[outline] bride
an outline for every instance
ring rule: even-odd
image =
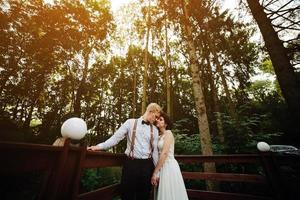
[[[174,157],[174,138],[172,133],[170,129],[172,124],[170,119],[168,115],[162,112],[160,118],[156,121],[156,125],[159,129],[160,133],[160,137],[158,143],[159,154],[160,153],[158,162],[156,166],[151,179],[151,183],[156,186],[158,184],[158,189],[156,197],[153,197],[157,200],[188,200],[188,198],[186,190],[180,169],[178,163]]]

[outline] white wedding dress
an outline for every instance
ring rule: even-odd
[[[188,198],[185,186],[179,165],[178,164],[174,157],[174,142],[173,142],[170,147],[168,155],[161,169],[160,168],[159,179],[159,183],[157,192],[157,196],[156,200],[188,200]],[[160,136],[158,143],[158,148],[160,153],[161,152],[163,148],[164,140],[164,136]]]

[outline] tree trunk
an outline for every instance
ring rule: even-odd
[[[16,120],[18,111],[19,104],[21,100],[20,98],[17,98],[17,101],[13,110],[12,115],[12,119],[15,120]]]
[[[136,116],[136,112],[137,96],[137,68],[134,62],[133,61],[133,57],[132,59],[132,63],[134,70],[133,85],[133,95],[132,110],[132,118],[135,118]]]
[[[142,114],[146,111],[147,99],[148,74],[148,52],[149,38],[151,26],[150,6],[151,1],[149,0],[148,3],[148,9],[147,24],[146,41],[145,49],[144,60],[145,67],[144,70],[143,86],[143,90],[142,107],[141,114]]]
[[[171,92],[170,75],[170,64],[169,66],[170,60],[169,52],[168,35],[168,24],[167,13],[165,13],[165,47],[166,52],[165,54],[166,74],[166,84],[167,102],[167,113],[171,118]]]
[[[216,70],[220,77],[221,77],[221,81],[224,91],[225,91],[226,103],[228,107],[228,112],[232,119],[236,120],[237,118],[237,116],[234,104],[233,103],[229,89],[226,78],[224,73],[223,68],[220,62],[219,61],[216,49],[215,50],[215,46],[211,45],[214,43],[209,39],[211,38],[207,37],[207,44],[209,47],[211,54],[212,52],[213,61],[216,66]]]
[[[27,100],[22,100],[21,107],[20,112],[21,110],[19,119],[21,122],[25,114],[26,104],[27,104]]]
[[[186,31],[187,41],[189,49],[190,65],[192,77],[194,97],[195,99],[196,108],[198,115],[198,124],[200,132],[200,138],[201,148],[203,155],[213,155],[212,145],[210,133],[208,120],[207,118],[206,107],[202,89],[201,80],[200,81],[199,70],[197,64],[196,50],[192,36],[192,29],[189,20],[189,16],[187,7],[185,2],[182,0],[182,7],[184,15],[185,20],[184,22]],[[215,163],[204,163],[204,172],[216,172]],[[207,190],[214,190],[214,185],[211,181],[207,181]]]
[[[30,126],[30,122],[32,118],[32,115],[35,103],[33,101],[30,107],[28,115],[26,117],[22,127],[24,132],[27,133],[29,130]]]
[[[219,140],[221,144],[224,144],[224,136],[223,127],[220,110],[219,101],[217,94],[217,89],[214,82],[214,77],[210,61],[208,55],[207,60],[207,64],[208,62],[207,68],[208,72],[208,76],[211,92],[213,103],[212,101],[214,117],[216,119],[216,123],[218,135]]]
[[[84,94],[84,89],[86,82],[86,80],[88,72],[89,59],[89,55],[91,51],[91,49],[88,49],[84,55],[84,64],[83,75],[76,93],[74,104],[74,114],[78,117],[80,117],[81,109],[81,103],[82,97]]]
[[[268,19],[266,14],[263,9],[258,0],[247,0],[248,4],[253,16],[257,23],[264,39],[266,47],[271,59],[281,90],[290,110],[296,115],[294,116],[299,116],[300,110],[300,84],[295,73],[293,68],[287,55],[287,51],[283,45],[282,41],[280,40],[271,23],[270,19]]]

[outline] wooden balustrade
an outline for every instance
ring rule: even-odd
[[[43,173],[38,199],[46,200],[61,199],[78,199],[82,200],[105,199],[112,199],[120,194],[119,184],[116,184],[95,190],[87,193],[79,194],[79,186],[82,170],[88,168],[101,168],[106,167],[121,166],[125,158],[124,154],[115,154],[104,152],[94,152],[86,151],[86,147],[71,147],[68,139],[63,147],[58,147],[46,145],[29,144],[21,143],[10,143],[0,142],[0,176],[7,176],[39,171]],[[202,172],[182,172],[184,179],[189,179],[237,182],[261,184],[270,186],[272,196],[257,196],[245,194],[187,189],[189,197],[194,199],[217,200],[232,200],[247,199],[251,200],[260,199],[283,199],[284,194],[284,187],[281,187],[281,180],[275,165],[274,158],[269,154],[248,154],[246,155],[216,155],[212,156],[190,155],[184,155],[176,156],[177,162],[188,164],[200,164],[205,162],[222,163],[243,164],[248,163],[257,164],[263,167],[266,176],[255,174],[222,173],[218,172],[214,173]]]

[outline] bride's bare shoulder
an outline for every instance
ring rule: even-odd
[[[166,134],[170,136],[168,137],[173,137],[173,134],[171,130],[166,130]]]

